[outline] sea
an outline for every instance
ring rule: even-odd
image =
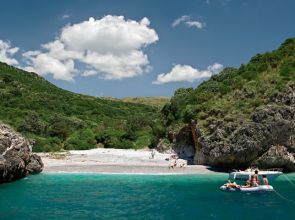
[[[283,175],[269,184],[274,186],[276,192],[262,193],[248,193],[226,192],[220,191],[219,187],[227,181],[227,174],[193,175],[140,175],[102,174],[44,173],[37,175],[33,175],[14,182],[0,185],[0,220],[51,219],[123,219],[183,219],[187,220],[192,219],[264,219],[268,220],[275,219],[295,219],[295,174]]]

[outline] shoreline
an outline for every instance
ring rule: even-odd
[[[179,175],[202,174],[217,174],[219,173],[225,174],[227,173],[215,170],[208,166],[198,165],[183,165],[186,161],[182,159],[171,159],[174,154],[162,153],[155,151],[155,156],[151,158],[151,150],[113,149],[97,148],[97,149],[62,152],[50,153],[38,153],[41,157],[44,164],[43,173],[82,173],[105,174],[155,175]],[[168,167],[176,161],[176,167],[172,168]]]
[[[196,173],[177,173],[173,172],[169,173],[159,173],[161,172],[155,173],[132,173],[124,172],[126,173],[118,172],[94,172],[84,171],[86,172],[75,171],[71,172],[67,171],[44,171],[40,174],[48,175],[46,174],[51,175],[51,174],[56,175],[89,175],[120,175],[125,176],[123,175],[144,176],[195,176],[200,175],[198,176],[205,175],[228,175],[228,173],[223,172],[201,173],[200,172]]]
[[[118,174],[151,175],[176,175],[211,174],[228,174],[224,172],[219,172],[212,170],[208,167],[200,165],[191,165],[185,168],[180,168],[168,169],[167,167],[157,166],[148,167],[144,166],[136,166],[136,167],[125,165],[126,166],[110,165],[83,165],[79,166],[71,164],[65,167],[59,166],[52,166],[44,168],[43,173],[82,173],[105,174]]]

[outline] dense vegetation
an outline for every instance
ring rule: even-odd
[[[158,109],[154,107],[141,104],[136,104],[102,99],[84,95],[76,94],[60,89],[36,74],[26,72],[3,63],[0,63],[0,120],[10,125],[22,133],[35,142],[34,151],[51,151],[75,149],[88,149],[101,146],[105,147],[124,148],[140,148],[149,146],[155,141],[153,133],[158,133],[158,126],[157,119]]]
[[[277,93],[284,91],[288,85],[295,82],[295,37],[285,41],[280,48],[274,51],[263,54],[258,54],[252,58],[248,64],[242,65],[238,69],[234,68],[226,68],[219,74],[214,76],[209,80],[204,82],[196,88],[183,88],[176,90],[175,94],[171,99],[170,103],[165,105],[162,111],[164,118],[164,124],[170,129],[174,129],[188,123],[192,120],[196,120],[203,135],[209,135],[213,133],[215,125],[219,123],[234,123],[235,126],[250,119],[251,113],[258,107],[267,104],[272,96]],[[228,135],[232,132],[229,128]]]
[[[196,88],[184,88],[176,90],[175,94],[169,102],[166,98],[153,99],[149,98],[129,98],[122,100],[102,99],[84,95],[75,94],[58,88],[41,77],[34,73],[29,73],[0,62],[0,120],[10,125],[31,139],[35,141],[35,151],[52,151],[74,149],[88,149],[96,147],[139,148],[155,145],[159,138],[163,138],[168,130],[179,128],[195,119],[203,136],[210,136],[213,132],[216,124],[225,123],[235,126],[250,119],[251,114],[255,109],[268,103],[270,98],[277,93],[285,90],[288,85],[295,82],[295,37],[285,41],[278,50],[263,54],[258,54],[251,59],[249,63],[243,65],[239,68],[226,68],[219,74],[204,82]],[[159,109],[164,105],[160,114]],[[230,128],[227,135],[230,135]]]

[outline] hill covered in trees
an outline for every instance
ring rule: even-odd
[[[194,119],[197,123],[196,131],[201,149],[198,156],[201,163],[219,166],[237,167],[246,166],[253,162],[260,162],[265,165],[267,160],[272,162],[270,150],[274,148],[281,149],[282,154],[280,158],[287,154],[291,159],[275,160],[272,165],[281,166],[280,162],[285,166],[294,167],[292,160],[295,147],[294,143],[295,131],[294,127],[295,121],[295,37],[287,40],[276,50],[255,56],[246,64],[241,65],[240,68],[226,68],[219,74],[204,82],[196,88],[183,88],[176,91],[169,104],[166,104],[162,110],[163,124],[178,137],[170,138],[170,144],[175,145],[192,144],[192,137],[188,128],[183,136],[184,129]],[[288,165],[284,162],[288,161]]]
[[[34,151],[55,151],[63,149],[87,149],[99,146],[119,148],[140,148],[149,146],[153,141],[153,129],[156,124],[155,120],[157,117],[158,109],[150,106],[109,100],[83,95],[73,93],[59,88],[50,83],[35,73],[31,73],[21,70],[0,62],[0,120],[12,126],[18,131],[22,133],[35,142]]]
[[[226,68],[219,74],[212,77],[195,88],[183,88],[176,90],[174,95],[168,103],[159,111],[159,106],[168,100],[155,100],[128,99],[123,101],[100,98],[77,94],[60,89],[34,73],[29,73],[0,62],[0,120],[10,125],[35,142],[34,151],[53,151],[75,149],[88,149],[101,146],[119,148],[140,148],[150,146],[162,149],[172,148],[181,154],[191,153],[191,149],[196,147],[195,162],[199,163],[222,167],[239,168],[248,166],[252,163],[257,163],[263,167],[275,166],[295,170],[295,37],[287,40],[276,50],[263,54],[257,54],[246,64],[241,65],[240,68]],[[191,123],[194,119],[198,127],[193,127]],[[196,135],[197,140],[193,141],[192,133]]]

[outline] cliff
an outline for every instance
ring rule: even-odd
[[[3,124],[0,124],[0,183],[8,182],[22,178],[30,174],[35,174],[41,172],[43,168],[43,164],[41,158],[37,155],[32,153],[32,148],[28,140],[27,140],[18,133],[14,131],[9,127]]]
[[[199,139],[202,147],[200,154],[201,163],[228,168],[233,168],[246,167],[253,162],[263,168],[278,167],[282,167],[286,170],[295,170],[295,158],[294,132],[295,124],[295,84],[289,86],[288,90],[283,93],[279,93],[271,97],[268,104],[257,108],[252,114],[250,120],[240,125],[235,125],[226,123],[222,123],[215,128],[213,133],[210,137],[203,136]],[[226,137],[227,130],[231,130],[230,135]]]
[[[158,146],[164,149],[170,146],[175,149],[179,149],[195,147],[194,162],[228,169],[235,168],[244,168],[256,162],[260,167],[268,168],[275,167],[282,167],[288,170],[295,170],[294,162],[295,142],[295,67],[295,37],[286,40],[278,49],[264,54],[256,54],[247,64],[243,64],[238,68],[226,68],[219,74],[212,77],[195,88],[178,89],[169,104],[165,105],[162,111],[164,125],[168,127],[168,131],[161,143],[166,143],[166,146]],[[197,123],[197,127],[190,129],[192,120]],[[197,135],[197,139],[194,144],[192,133]],[[196,148],[200,148],[199,153]]]

